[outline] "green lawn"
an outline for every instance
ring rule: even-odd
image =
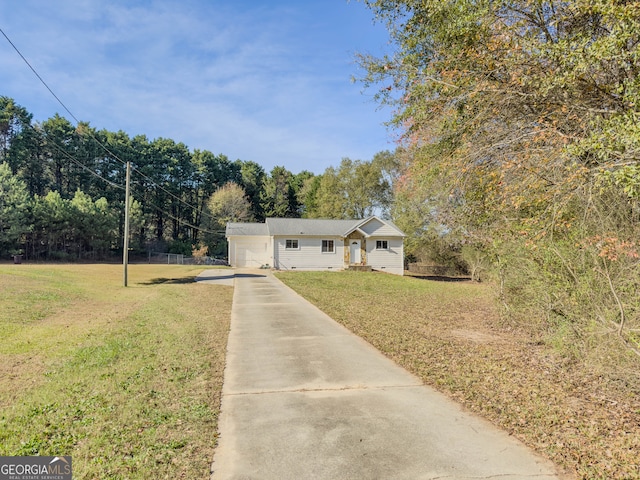
[[[129,288],[122,287],[122,267],[109,265],[24,265],[0,265],[0,455],[73,455],[74,478],[146,479],[207,478],[215,444],[232,294],[232,287],[196,284],[191,281],[203,267],[143,265],[129,265]]]
[[[74,478],[125,479],[207,479],[215,445],[232,295],[232,287],[194,284],[191,280],[203,267],[135,265],[129,266],[129,288],[122,287],[122,267],[105,265],[22,265],[0,265],[0,455],[73,455]],[[276,274],[283,281],[400,364],[457,401],[494,422],[581,479],[640,478],[640,407],[637,385],[606,377],[565,359],[546,345],[544,337],[513,328],[497,315],[490,287],[468,282],[438,282],[383,274],[299,272]]]

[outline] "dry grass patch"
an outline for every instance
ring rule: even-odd
[[[73,455],[74,478],[146,479],[151,478],[207,478],[215,444],[232,294],[232,287],[196,284],[191,281],[202,267],[135,265],[129,267],[129,288],[122,287],[122,268],[110,265],[0,266],[0,326],[4,339],[0,347],[0,455]]]
[[[279,278],[324,311],[423,380],[506,430],[577,477],[585,479],[640,479],[640,410],[638,372],[640,365],[636,357],[619,351],[613,355],[629,367],[635,365],[635,375],[615,375],[615,369],[603,370],[572,361],[554,351],[540,333],[529,333],[511,328],[499,319],[490,289],[484,285],[467,282],[438,282],[382,274],[297,272],[277,274]]]

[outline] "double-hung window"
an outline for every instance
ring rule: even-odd
[[[335,251],[335,247],[334,240],[322,240],[322,253],[334,253]]]
[[[298,239],[286,239],[285,242],[285,249],[295,249],[295,250],[299,249],[299,246]]]
[[[376,240],[376,249],[379,250],[388,250],[388,241],[386,240]]]

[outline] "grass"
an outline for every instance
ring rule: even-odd
[[[196,284],[191,281],[203,267],[155,265],[130,265],[129,270],[129,288],[122,287],[122,268],[114,265],[0,265],[0,455],[73,455],[74,478],[127,479],[184,479],[208,478],[215,442],[232,295],[232,287]]]
[[[282,272],[276,276],[332,317],[432,386],[511,433],[575,477],[583,479],[640,479],[640,406],[639,361],[634,355],[617,352],[613,358],[633,374],[616,376],[613,369],[604,370],[572,361],[555,351],[542,332],[511,327],[498,316],[490,289],[484,285],[468,282],[435,282],[422,279],[381,274],[310,272]]]
[[[74,479],[184,479],[207,478],[215,444],[232,294],[232,287],[192,283],[201,267],[135,265],[129,266],[129,288],[123,288],[121,267],[105,265],[41,265],[0,265],[0,455],[73,455]],[[615,377],[570,361],[552,349],[543,336],[512,328],[498,317],[489,288],[470,282],[438,282],[383,274],[299,272],[278,274],[279,278],[400,364],[468,408],[499,425],[580,479],[640,479],[640,411],[637,358],[626,359],[631,375]]]

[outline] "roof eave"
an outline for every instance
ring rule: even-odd
[[[392,228],[397,231],[399,237],[405,238],[407,235],[403,232],[394,224],[384,220],[375,215],[371,215],[357,224],[343,235],[345,238],[349,235],[355,231],[359,232],[367,238],[371,237],[372,235],[367,234],[363,231],[359,228],[373,219],[375,219],[386,225],[390,226]]]

